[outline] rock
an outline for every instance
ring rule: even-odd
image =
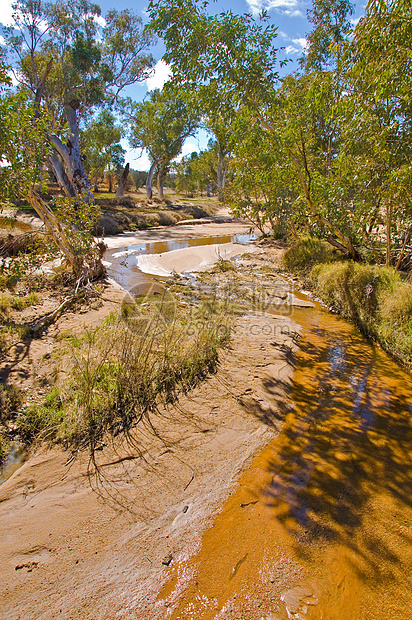
[[[172,553],[171,553],[165,557],[162,561],[162,565],[169,566],[171,563],[173,559]]]

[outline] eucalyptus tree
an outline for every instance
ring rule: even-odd
[[[209,143],[210,148],[199,153],[194,152],[182,158],[181,161],[173,164],[173,170],[176,176],[176,187],[179,192],[190,193],[201,193],[205,191],[209,196],[211,191],[217,187],[216,183],[218,164],[219,161],[213,141],[212,139]]]
[[[36,118],[37,106],[33,102],[28,102],[24,95],[5,91],[0,98],[0,160],[2,164],[0,179],[0,198],[5,199],[17,193],[24,201],[28,201],[37,213],[60,250],[74,275],[78,278],[87,280],[101,275],[105,272],[101,260],[102,249],[94,241],[87,228],[87,224],[91,222],[90,204],[84,203],[78,204],[76,228],[68,225],[72,215],[72,206],[66,201],[58,201],[61,212],[60,216],[42,199],[41,190],[47,187],[43,180],[45,164],[50,156],[51,146],[47,139],[51,119],[45,113]]]
[[[180,154],[185,140],[195,132],[199,125],[199,119],[197,110],[186,96],[183,90],[166,84],[162,91],[157,89],[151,92],[150,97],[147,101],[135,104],[130,124],[130,142],[133,147],[146,149],[151,160],[151,165],[146,182],[147,198],[152,198],[152,182],[154,174],[157,168],[158,191],[160,199],[164,200],[163,181],[172,161]]]
[[[344,148],[348,163],[356,170],[360,188],[359,199],[367,216],[365,231],[366,242],[378,261],[382,239],[385,239],[385,259],[388,266],[400,267],[412,233],[412,162],[411,158],[412,138],[412,117],[411,94],[412,61],[411,50],[412,28],[412,4],[404,0],[391,1],[376,0],[368,2],[364,16],[356,27],[353,40],[346,56],[348,101],[346,107],[344,130]]]
[[[229,11],[215,15],[208,14],[205,8],[208,3],[195,0],[153,0],[149,5],[149,12],[152,18],[151,27],[163,38],[166,48],[165,59],[172,67],[174,80],[182,84],[188,84],[199,92],[201,101],[207,99],[208,93],[212,93],[218,110],[219,96],[226,107],[230,105],[233,115],[248,112],[251,128],[255,122],[270,135],[273,151],[278,152],[278,143],[282,143],[282,156],[288,167],[289,174],[298,185],[301,196],[306,203],[307,216],[311,222],[317,222],[320,234],[324,233],[328,239],[348,251],[355,258],[356,252],[351,239],[341,227],[339,221],[332,221],[329,216],[335,214],[333,209],[325,208],[323,191],[316,193],[317,186],[313,177],[319,178],[323,165],[325,177],[333,158],[333,139],[327,144],[316,145],[319,140],[315,133],[320,129],[331,131],[326,126],[321,128],[320,111],[327,120],[337,72],[322,71],[324,82],[319,93],[317,88],[322,80],[317,78],[295,77],[285,81],[280,88],[277,56],[279,51],[275,46],[277,28],[267,22],[267,16],[264,12],[256,22],[251,15],[235,15]],[[345,20],[342,27],[342,39],[348,36]],[[311,171],[308,165],[316,160],[316,170]],[[311,146],[311,163],[307,157],[309,142]],[[343,3],[350,14],[350,3]],[[336,45],[341,45],[340,38],[336,37]],[[328,3],[336,6],[338,0]],[[307,136],[308,128],[314,131]],[[311,110],[305,109],[310,102]]]
[[[104,108],[95,118],[92,118],[81,133],[81,148],[84,158],[84,166],[93,183],[96,185],[98,179],[107,176],[111,178],[113,174],[120,171],[124,165],[124,157],[125,151],[120,143],[122,132],[113,113]]]
[[[212,131],[213,135],[208,144],[209,148],[214,151],[216,158],[216,182],[219,200],[223,199],[229,165],[234,146],[233,114],[224,116],[217,114],[208,117],[205,123],[206,128]]]
[[[84,169],[80,143],[80,126],[85,117],[103,103],[113,103],[117,101],[124,87],[145,79],[149,74],[154,61],[147,50],[154,40],[151,35],[144,33],[141,18],[129,10],[111,10],[102,19],[100,7],[88,0],[73,0],[44,3],[40,0],[17,0],[14,6],[13,24],[2,30],[9,53],[9,63],[19,84],[18,90],[24,93],[38,108],[37,115],[45,108],[50,118],[49,141],[53,148],[50,155],[50,163],[57,179],[67,196],[90,195],[90,182]]]

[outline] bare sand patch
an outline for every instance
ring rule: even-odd
[[[1,595],[4,617],[53,619],[57,617],[77,619],[140,618],[158,618],[157,594],[170,575],[164,560],[183,561],[199,548],[202,535],[230,492],[235,489],[240,474],[256,452],[278,432],[287,410],[287,392],[293,368],[293,353],[296,348],[296,325],[288,318],[250,314],[235,321],[231,349],[223,354],[219,370],[191,393],[180,400],[178,407],[161,411],[152,419],[159,436],[149,432],[148,428],[138,429],[136,438],[146,449],[143,460],[120,439],[102,451],[100,458],[102,478],[97,486],[97,479],[87,477],[87,454],[65,468],[67,454],[57,448],[39,451],[0,487],[0,535],[2,540],[0,570]],[[275,338],[266,336],[267,330],[255,328],[269,323]]]
[[[256,246],[247,247],[245,245],[233,243],[227,243],[225,244],[217,244],[180,249],[160,254],[148,254],[139,256],[137,262],[139,267],[142,272],[155,275],[166,276],[170,276],[174,272],[180,274],[191,272],[199,272],[206,271],[211,268],[214,264],[220,260],[227,260],[240,255],[246,252],[253,253],[257,251]]]

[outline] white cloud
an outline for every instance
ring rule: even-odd
[[[150,167],[151,163],[148,155],[146,150],[128,148],[127,142],[122,140],[121,142],[123,147],[126,148],[125,158],[125,162],[130,164],[130,168],[137,170],[148,171]]]
[[[103,28],[105,27],[107,22],[103,16],[94,15],[93,18],[93,19],[95,23]]]
[[[4,38],[0,35],[0,44],[1,46],[5,46],[6,44],[6,42]]]
[[[285,50],[287,54],[302,54],[306,49],[308,43],[306,37],[292,37],[283,31],[279,30],[279,36],[283,39],[290,44],[286,46]]]
[[[302,37],[298,38],[296,38],[292,39],[292,42],[299,47],[300,47],[301,50],[305,49],[307,46],[307,42],[306,38]]]
[[[12,17],[13,13],[12,4],[14,0],[3,0],[0,4],[0,23],[6,26],[12,25],[13,21]]]
[[[153,71],[152,75],[146,80],[146,84],[149,91],[156,89],[162,89],[165,83],[170,79],[171,75],[171,69],[169,65],[162,60],[159,60],[156,64]]]
[[[302,54],[302,53],[307,47],[307,40],[304,38],[292,38],[288,37],[288,38],[292,43],[292,45],[288,45],[285,50],[287,54]]]
[[[361,18],[361,16],[359,17],[350,19],[350,22],[353,27],[356,27],[359,22]]]
[[[304,17],[304,15],[300,8],[300,0],[246,0],[253,15],[257,15],[263,10],[269,11],[271,10],[275,10],[290,17]]]
[[[200,150],[199,145],[196,144],[188,141],[186,141],[183,145],[182,150],[180,154],[174,161],[181,161],[182,158],[186,156],[191,154],[193,152],[198,152],[199,154]]]

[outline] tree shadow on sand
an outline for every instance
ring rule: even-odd
[[[330,329],[312,328],[302,342],[292,389],[293,411],[288,416],[268,466],[272,481],[263,491],[264,501],[273,511],[273,516],[296,538],[296,552],[309,561],[312,553],[312,542],[324,540],[345,545],[355,559],[354,567],[360,577],[382,581],[395,580],[402,563],[392,536],[382,535],[382,521],[372,528],[364,526],[365,517],[378,500],[382,502],[383,518],[393,523],[394,511],[407,517],[412,506],[412,430],[410,421],[412,409],[412,378],[387,356],[360,336],[355,329],[340,319],[325,314]],[[410,546],[412,539],[409,527],[395,533],[401,544]]]

